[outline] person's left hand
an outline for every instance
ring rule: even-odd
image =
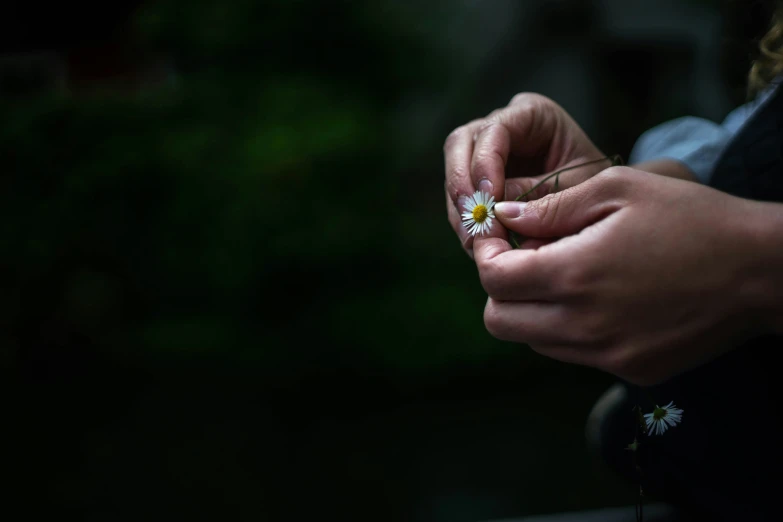
[[[508,230],[538,240],[539,248],[514,249],[502,237],[475,238],[474,251],[481,281],[489,296],[484,315],[486,328],[497,338],[529,344],[535,350],[554,359],[598,368],[640,385],[656,384],[725,352],[759,328],[753,310],[758,241],[752,225],[758,222],[757,202],[738,198],[698,184],[623,167],[612,167],[581,184],[530,202],[498,202],[494,214]]]

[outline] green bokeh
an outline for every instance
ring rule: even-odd
[[[302,520],[305,514],[367,520],[465,521],[561,509],[574,509],[633,501],[633,489],[623,489],[584,451],[584,415],[612,377],[546,360],[523,346],[494,340],[483,327],[485,296],[472,261],[463,253],[445,217],[441,146],[450,129],[507,102],[519,84],[505,80],[517,67],[516,54],[527,58],[534,75],[539,48],[506,47],[468,75],[463,68],[469,35],[446,33],[452,2],[284,2],[150,2],[135,18],[133,48],[140,56],[165,51],[177,70],[173,81],[134,92],[49,93],[0,100],[0,324],[0,365],[10,368],[10,468],[26,508],[73,514],[80,520],[138,520],[147,518],[229,520]],[[640,87],[610,60],[595,74],[605,114],[597,131],[611,151],[628,154],[610,138],[630,140],[656,117],[683,110],[673,95],[662,112],[637,116],[610,107],[642,107],[645,99],[622,89]],[[585,43],[562,38],[542,24],[531,37],[544,50]],[[671,69],[687,70],[684,58]]]

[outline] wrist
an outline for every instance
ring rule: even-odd
[[[752,201],[746,201],[749,207],[747,217],[741,221],[744,228],[743,233],[750,243],[749,249],[744,256],[746,260],[744,284],[740,285],[743,300],[761,328],[762,333],[783,335],[783,204]]]

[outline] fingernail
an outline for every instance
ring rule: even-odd
[[[527,204],[527,202],[507,201],[505,202],[499,202],[495,204],[494,209],[495,214],[499,217],[508,218],[515,218],[520,215]]]
[[[489,179],[485,178],[479,182],[478,186],[478,190],[482,192],[486,192],[487,193],[492,194],[493,186],[493,184]]]
[[[466,196],[460,196],[457,201],[457,208],[460,213],[460,214],[465,211],[467,210],[467,206],[468,197]]]

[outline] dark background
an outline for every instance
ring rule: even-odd
[[[635,489],[616,480],[587,450],[583,432],[585,415],[612,378],[595,371],[549,362],[522,346],[495,341],[483,329],[484,291],[445,218],[441,145],[450,129],[506,104],[517,91],[537,91],[553,98],[572,114],[605,153],[627,156],[637,136],[653,124],[687,114],[719,120],[745,98],[745,78],[757,39],[769,21],[767,2],[506,0],[333,2],[236,0],[221,2],[117,2],[106,8],[78,2],[56,7],[27,2],[10,8],[0,20],[0,388],[4,520],[26,520],[49,514],[83,520],[189,519],[194,520],[346,520],[458,522],[634,503]]]

